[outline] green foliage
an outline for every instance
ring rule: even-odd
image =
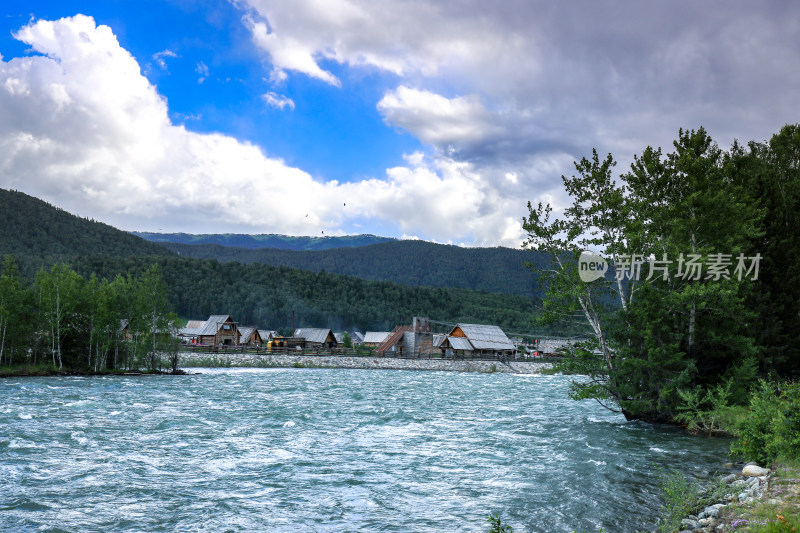
[[[657,532],[664,533],[669,533],[680,530],[681,520],[705,506],[724,500],[729,490],[728,486],[721,478],[716,480],[709,487],[703,487],[698,483],[690,480],[681,472],[675,469],[668,470],[659,470],[657,475],[663,503],[661,510]]]
[[[733,434],[737,431],[733,424],[738,410],[730,405],[732,380],[726,381],[707,388],[699,386],[692,390],[677,390],[682,402],[676,409],[680,412],[674,417],[675,421],[686,425],[690,431],[712,434],[724,433]]]
[[[301,270],[257,264],[246,265],[175,257],[157,260],[168,288],[168,300],[180,316],[203,319],[212,314],[226,313],[242,324],[253,324],[273,329],[290,328],[293,310],[296,327],[326,327],[334,330],[389,331],[399,324],[408,323],[413,316],[426,316],[448,322],[497,324],[508,331],[529,331],[536,312],[536,302],[525,297],[451,288],[412,287],[386,282],[371,281],[322,272],[316,274]],[[94,256],[73,259],[73,266],[84,275],[94,274],[111,279],[117,275],[141,275],[153,262],[147,258],[123,258]]]
[[[561,178],[572,201],[561,218],[553,219],[551,206],[529,206],[530,214],[522,223],[529,236],[524,246],[549,254],[551,267],[539,276],[547,290],[540,318],[551,322],[577,316],[589,326],[594,345],[589,349],[572,351],[569,372],[584,369],[591,379],[573,381],[573,398],[594,398],[632,418],[669,421],[680,415],[693,425],[719,410],[710,407],[721,390],[713,388],[724,379],[730,380],[726,401],[738,406],[746,402],[747,388],[759,371],[772,368],[788,374],[797,370],[788,363],[795,344],[786,344],[786,339],[800,340],[800,296],[779,299],[790,312],[772,307],[776,297],[762,298],[764,290],[796,294],[800,285],[800,268],[796,268],[800,245],[790,228],[800,228],[800,127],[786,128],[767,145],[751,144],[747,151],[737,144],[723,152],[702,129],[680,132],[671,153],[648,147],[635,158],[630,170],[613,180],[611,173],[615,163],[611,155],[601,159],[596,152],[576,163],[576,175]],[[638,254],[640,275],[618,280],[613,274],[586,284],[577,274],[578,257],[583,250],[601,250],[613,273],[634,272]],[[765,271],[775,278],[752,280],[753,272],[739,277],[734,269],[740,255],[749,262],[760,252]],[[726,254],[731,261],[728,277],[709,275],[715,254]],[[761,248],[774,250],[789,278],[776,279],[780,274]],[[690,255],[697,256],[703,273],[698,276],[686,276],[686,262]],[[765,328],[774,334],[770,341],[761,334]],[[761,317],[781,317],[767,325]],[[772,243],[780,241],[782,250],[776,250]]]
[[[139,277],[117,277],[110,282],[92,275],[86,280],[65,264],[58,263],[37,273],[31,287],[20,278],[13,259],[7,257],[0,272],[0,356],[3,364],[36,369],[47,363],[59,371],[63,368],[102,371],[116,368],[160,370],[162,358],[167,358],[173,370],[177,369],[178,342],[171,333],[171,323],[176,317],[171,313],[166,296],[168,292],[157,265],[152,265]],[[128,325],[129,339],[122,332],[123,321]]]
[[[469,248],[408,240],[383,242],[364,246],[310,251],[298,251],[269,248],[251,249],[205,244],[163,244],[165,248],[183,257],[249,264],[258,263],[278,267],[283,266],[318,272],[322,271],[373,280],[388,281],[412,286],[455,287],[541,298],[539,285],[524,266],[524,262],[532,263],[538,268],[546,266],[545,254],[506,248]]]
[[[766,466],[779,457],[795,460],[800,459],[800,383],[787,383],[780,385],[761,380],[758,387],[751,393],[750,409],[748,414],[741,423],[739,429],[739,437],[731,447],[732,454]]]
[[[343,333],[342,340],[342,344],[344,348],[349,348],[347,349],[353,348],[353,346],[352,339],[347,331],[346,331],[344,332]]]
[[[167,256],[173,254],[160,246],[102,223],[77,217],[21,192],[0,189],[0,230],[2,234],[0,241],[0,255],[12,254],[19,263],[20,270],[27,277],[32,277],[36,271],[42,267],[48,268],[54,263],[81,255],[102,254],[121,256]]]
[[[503,525],[500,516],[496,514],[492,514],[486,517],[486,519],[490,524],[490,528],[487,533],[513,533],[512,527],[508,525]]]

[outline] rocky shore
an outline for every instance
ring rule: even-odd
[[[535,374],[552,367],[551,363],[527,361],[511,361],[507,362],[478,360],[418,359],[403,359],[386,357],[324,356],[277,354],[204,354],[185,353],[180,356],[180,367],[218,367],[305,368],[389,369],[469,372],[529,374]]]
[[[779,495],[784,494],[789,495],[797,491],[785,490],[784,481],[775,477],[777,473],[749,462],[740,472],[730,474],[721,480],[729,487],[719,502],[705,506],[703,510],[682,520],[680,533],[708,533],[722,531],[733,531],[751,524],[766,524],[767,520],[759,521],[753,517],[755,509],[762,505],[774,506],[778,511],[783,503],[787,503]],[[772,519],[780,513],[773,512]]]

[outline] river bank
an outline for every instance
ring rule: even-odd
[[[671,526],[664,524],[657,531],[664,531],[686,533],[710,533],[720,531],[734,531],[760,533],[794,532],[800,523],[800,470],[797,465],[779,462],[770,469],[760,467],[754,463],[750,463],[739,470],[720,479],[705,488],[706,495],[700,508],[692,514],[674,519]]]
[[[386,357],[333,356],[329,355],[320,356],[277,354],[248,354],[210,354],[206,355],[190,354],[181,354],[179,364],[181,368],[200,367],[240,367],[263,368],[326,368],[416,370],[491,373],[536,374],[552,368],[551,363],[527,361],[511,361],[507,362],[480,360],[416,359],[405,359]]]

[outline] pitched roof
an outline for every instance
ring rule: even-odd
[[[568,340],[562,339],[540,339],[536,346],[537,350],[541,352],[554,353],[557,349],[568,346],[571,344]]]
[[[480,350],[515,350],[516,348],[510,341],[504,332],[498,326],[471,324],[459,324],[455,327],[460,329],[475,349]]]
[[[441,346],[441,345],[447,336],[443,334],[433,334],[432,345],[433,347],[437,347]]]
[[[245,326],[243,327],[239,327],[240,338],[242,342],[250,341],[249,340],[256,328],[254,327]]]
[[[354,343],[360,343],[364,342],[364,334],[361,333],[357,331],[353,331],[352,333],[351,331],[351,338]]]
[[[306,342],[321,343],[325,343],[328,335],[333,333],[330,329],[316,328],[300,328],[295,330],[294,335],[295,338],[303,338]]]
[[[372,343],[379,344],[383,342],[387,339],[391,332],[371,332],[367,331],[364,337],[364,343]]]
[[[277,335],[277,331],[273,330],[259,329],[259,335],[261,336],[262,340],[266,341],[276,337]]]
[[[222,323],[232,319],[229,315],[212,315],[197,332],[198,335],[203,335],[207,336],[212,335],[216,335]]]
[[[473,351],[474,349],[470,342],[467,338],[462,337],[458,337],[448,336],[447,339],[453,349],[458,350]]]
[[[186,329],[199,329],[203,327],[205,323],[205,321],[199,320],[191,320],[187,322],[187,324],[183,327]]]

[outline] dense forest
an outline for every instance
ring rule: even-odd
[[[441,287],[459,287],[541,298],[537,277],[524,265],[531,262],[537,271],[547,263],[546,256],[540,252],[505,248],[470,248],[419,241],[393,241],[354,248],[342,248],[319,251],[297,251],[270,249],[255,250],[215,245],[162,244],[169,250],[183,257],[214,259],[223,262],[258,263],[342,274],[366,279],[390,281],[407,285]]]
[[[390,330],[397,325],[410,323],[412,316],[426,316],[438,321],[496,324],[512,332],[532,333],[539,300],[520,296],[452,288],[413,287],[387,282],[374,281],[324,272],[314,273],[302,270],[258,264],[220,263],[216,261],[184,258],[123,258],[104,256],[75,258],[71,264],[83,275],[95,274],[110,279],[119,274],[139,274],[155,261],[160,267],[169,290],[169,298],[179,315],[186,318],[203,319],[212,314],[228,313],[241,323],[273,328],[291,327],[291,311],[295,311],[297,327],[329,327],[333,329]],[[563,324],[548,325],[548,333],[586,331],[574,323],[568,331]]]
[[[165,243],[177,243],[191,245],[200,245],[207,244],[252,249],[271,248],[283,250],[324,250],[338,248],[358,247],[383,242],[393,241],[395,239],[366,234],[357,235],[313,237],[309,236],[291,236],[275,234],[202,234],[131,232],[135,235],[152,242]]]
[[[567,371],[591,376],[572,383],[575,398],[593,398],[633,419],[674,420],[687,415],[687,408],[697,413],[713,412],[712,405],[742,405],[758,377],[796,378],[800,371],[800,125],[786,126],[768,142],[737,143],[723,151],[704,130],[681,131],[670,152],[647,147],[628,170],[615,178],[613,156],[602,158],[596,152],[576,163],[576,174],[562,179],[572,204],[556,219],[548,205],[532,206],[524,226],[529,236],[527,246],[550,253],[554,263],[542,272],[546,288],[541,320],[555,319],[574,314],[593,330],[593,339],[565,360]],[[584,280],[580,258],[584,250],[594,250],[621,275]]]
[[[367,330],[382,330],[406,323],[414,316],[424,315],[440,321],[491,323],[519,332],[531,332],[539,299],[517,295],[458,288],[419,286],[436,284],[436,275],[462,286],[472,284],[502,291],[504,279],[525,284],[531,293],[535,276],[521,265],[525,255],[536,258],[536,254],[505,249],[469,250],[464,254],[456,247],[409,242],[393,242],[325,252],[286,252],[301,256],[334,253],[333,258],[346,257],[335,252],[371,250],[389,245],[412,246],[427,250],[413,264],[420,277],[402,276],[385,254],[374,260],[369,253],[359,255],[358,261],[383,266],[415,287],[395,283],[372,281],[329,273],[323,263],[317,272],[258,264],[220,263],[216,261],[180,257],[165,248],[104,224],[78,217],[20,192],[0,190],[1,217],[3,221],[0,255],[12,255],[23,277],[32,280],[40,269],[48,270],[58,262],[67,263],[87,280],[94,274],[100,279],[113,280],[117,276],[140,275],[155,263],[161,265],[171,307],[184,318],[205,319],[209,314],[226,313],[235,316],[237,321],[268,328],[289,328],[294,310],[298,325]],[[559,324],[546,327],[550,333],[580,331],[586,328]],[[511,269],[502,266],[498,257],[515,263]],[[240,248],[225,248],[237,252],[248,252]]]
[[[119,256],[161,256],[174,255],[162,247],[121,231],[106,224],[75,216],[36,198],[17,191],[0,189],[0,256],[14,255],[23,274],[31,278],[40,267],[51,265],[55,262],[82,255],[99,254]]]
[[[82,277],[64,263],[56,263],[50,269],[41,268],[32,281],[22,277],[12,256],[6,256],[0,266],[0,367],[45,365],[57,369],[85,369],[97,372],[111,369],[160,371],[166,355],[174,373],[177,369],[178,343],[173,334],[177,318],[170,310],[166,289],[158,265],[150,265],[137,275],[117,276],[112,279],[100,279],[94,275]]]

